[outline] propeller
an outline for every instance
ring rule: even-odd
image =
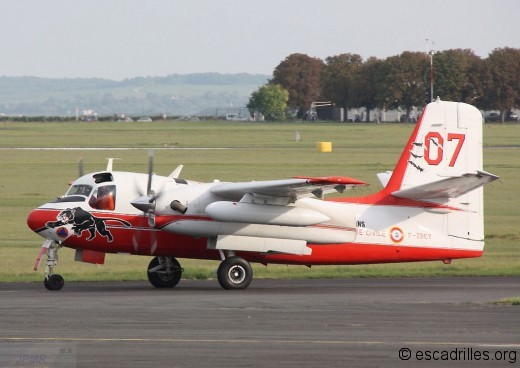
[[[156,205],[156,201],[160,196],[162,192],[156,193],[152,189],[153,170],[154,154],[153,150],[150,149],[148,153],[148,177],[147,184],[146,195],[141,195],[137,198],[131,201],[131,204],[136,208],[144,212],[149,218],[149,222],[150,226],[155,226],[155,221],[153,217]]]
[[[154,152],[151,148],[148,152],[148,174],[147,191],[147,195],[152,195],[153,193],[151,188],[152,184],[153,166],[154,156]]]
[[[154,157],[153,150],[149,150],[148,159],[148,177],[146,195],[145,195],[139,191],[139,197],[131,201],[131,204],[136,208],[148,215],[150,226],[155,226],[155,217],[156,202],[162,195],[164,191],[160,189],[157,193],[152,189],[153,167],[153,161]],[[175,211],[185,214],[188,208],[182,204],[177,200],[173,200],[170,205],[170,208]],[[168,176],[173,179],[177,179],[184,165],[180,165]]]
[[[82,177],[84,174],[84,169],[83,158],[80,158],[78,162],[78,177]]]
[[[148,155],[148,176],[146,194],[142,195],[140,192],[140,196],[132,201],[131,200],[131,204],[136,208],[142,211],[147,214],[153,214],[155,207],[155,202],[160,194],[156,195],[152,189],[153,167],[154,155],[153,150],[149,150]]]
[[[141,217],[136,224],[135,230],[132,236],[132,243],[136,252],[138,252],[140,248],[149,248],[152,255],[157,248],[158,243],[156,230],[150,224],[150,218]]]
[[[83,158],[80,158],[78,161],[78,178],[82,177],[84,174]],[[71,186],[75,179],[73,180],[68,182],[68,185]]]
[[[132,205],[139,210],[143,211],[144,215],[147,219],[148,227],[153,228],[149,231],[145,231],[142,227],[132,236],[132,242],[136,251],[138,250],[140,244],[144,242],[150,244],[151,248],[151,253],[152,255],[157,247],[157,241],[155,231],[153,229],[155,226],[155,215],[154,215],[156,200],[160,195],[160,192],[156,195],[152,188],[154,153],[151,148],[148,152],[148,176],[146,189],[146,193],[143,194],[142,187],[135,183],[136,192],[140,195],[135,199],[131,201]]]
[[[149,233],[149,238],[145,235],[144,228],[141,228],[133,237],[132,241],[136,250],[143,241],[146,243],[150,243],[152,255],[157,247],[157,242],[155,226],[156,224],[155,219],[156,201],[161,197],[164,192],[164,186],[155,192],[152,187],[154,160],[154,151],[150,149],[148,153],[148,176],[146,189],[146,193],[143,193],[142,184],[138,186],[135,182],[135,187],[138,197],[130,202],[133,206],[144,213],[143,222],[145,216],[147,219],[148,225],[151,229]],[[171,209],[183,214],[187,212],[187,207],[182,204],[177,200],[173,200],[170,205]],[[177,180],[183,167],[183,165],[179,165],[169,176],[169,178]]]

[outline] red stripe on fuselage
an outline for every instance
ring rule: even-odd
[[[347,243],[344,244],[310,245],[312,249],[312,254],[308,256],[303,256],[280,254],[269,254],[262,257],[264,263],[298,264],[305,265],[346,265],[365,264],[388,263],[443,260],[448,259],[468,258],[481,257],[482,251],[439,248],[435,248],[400,246],[354,243]]]

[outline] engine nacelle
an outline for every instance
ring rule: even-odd
[[[205,210],[207,214],[215,220],[225,222],[235,222],[274,225],[297,226],[307,226],[314,225],[329,221],[329,217],[317,211],[310,209],[294,207],[274,205],[266,205],[236,202],[218,201],[207,206]]]

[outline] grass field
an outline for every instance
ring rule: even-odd
[[[413,128],[410,124],[257,123],[191,122],[118,123],[72,123],[0,123],[0,213],[2,230],[0,234],[0,281],[41,281],[42,273],[32,272],[32,266],[43,240],[27,228],[25,220],[29,211],[66,191],[68,182],[76,178],[78,159],[83,158],[86,172],[102,170],[108,157],[116,157],[115,170],[145,172],[147,165],[147,148],[155,148],[155,172],[166,176],[179,164],[184,164],[183,177],[203,181],[241,181],[285,178],[297,175],[319,176],[340,175],[354,177],[370,183],[370,187],[346,195],[364,195],[381,189],[375,173],[392,170]],[[485,125],[484,130],[484,169],[502,178],[485,188],[486,226],[486,249],[483,258],[454,261],[450,266],[437,262],[384,265],[327,267],[269,266],[255,266],[255,277],[355,277],[477,275],[520,275],[520,230],[518,224],[520,217],[520,125]],[[148,257],[108,255],[104,267],[73,262],[73,250],[62,249],[58,271],[68,280],[145,280]],[[191,260],[181,260],[187,278],[212,278],[217,262]],[[320,153],[315,149],[318,141],[332,141],[333,153]],[[59,147],[77,148],[73,150],[48,150]],[[300,133],[302,142],[295,142],[296,131]]]

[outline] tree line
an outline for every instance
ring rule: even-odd
[[[280,105],[295,111],[298,118],[302,118],[310,108],[313,101],[330,101],[339,107],[347,109],[358,108],[365,108],[367,112],[366,119],[370,121],[369,111],[375,109],[401,109],[408,114],[413,107],[421,107],[437,96],[444,100],[466,102],[484,110],[499,110],[502,122],[508,110],[520,107],[520,49],[506,47],[493,50],[487,58],[481,58],[470,49],[454,49],[442,51],[433,54],[406,51],[400,54],[382,59],[371,57],[365,60],[360,55],[348,53],[328,57],[324,60],[299,53],[289,55],[274,69],[273,76],[267,83],[252,94],[247,107],[252,111],[261,112],[268,119],[280,119],[285,114]],[[433,81],[433,97],[430,89]],[[274,107],[268,104],[276,100]]]

